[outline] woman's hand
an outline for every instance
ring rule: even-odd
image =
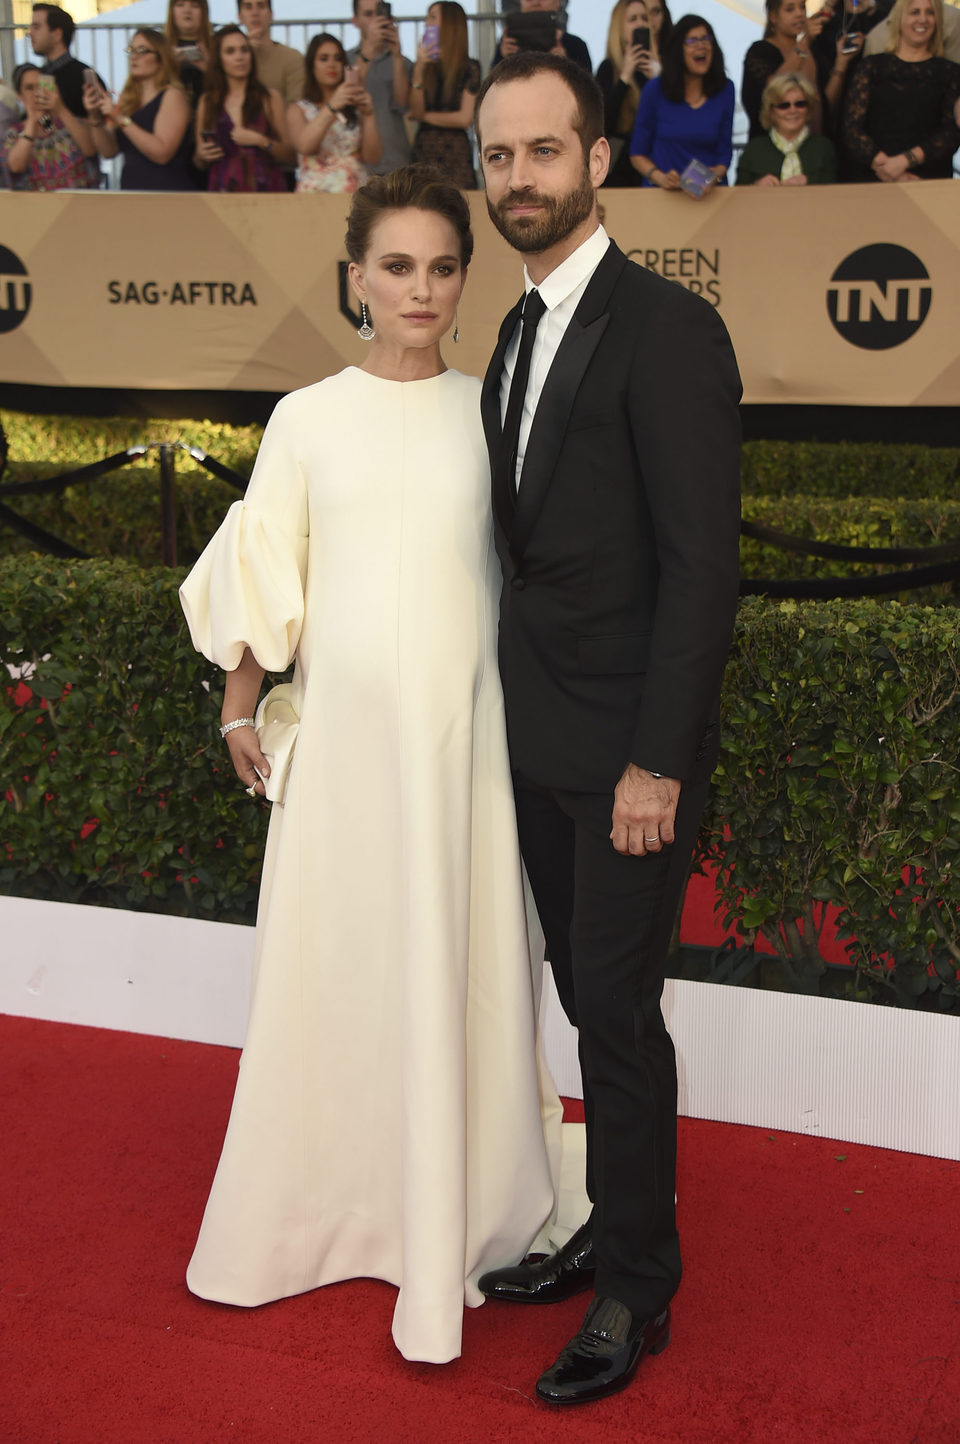
[[[260,749],[256,731],[253,727],[244,726],[227,733],[225,739],[236,774],[246,789],[256,784],[257,795],[262,797],[266,795],[263,783],[257,776],[258,771],[265,778],[270,776],[270,766]]]
[[[82,100],[87,116],[96,122],[102,121],[101,102],[104,92],[97,86],[91,83],[84,83],[82,91]]]
[[[373,113],[373,101],[368,91],[363,86],[356,86],[356,97],[353,102],[354,106],[360,114],[367,116]]]
[[[820,33],[832,14],[832,10],[828,7],[822,9],[812,16],[807,16],[804,27],[804,37],[807,42],[814,40]]]
[[[198,162],[204,165],[210,165],[224,157],[224,152],[221,146],[215,141],[201,139],[198,143],[195,150],[195,156]]]
[[[833,68],[834,72],[841,74],[845,73],[854,57],[859,54],[863,47],[865,36],[858,32],[850,32],[841,35],[837,38]],[[856,42],[856,49],[846,52],[843,47],[850,42]]]
[[[328,104],[336,111],[340,111],[345,107],[355,103],[356,85],[343,80],[329,98]]]
[[[639,46],[631,46],[624,52],[624,59],[619,78],[623,84],[632,84],[636,70],[641,69],[641,59],[650,54]]]
[[[417,64],[422,70],[425,66],[434,62],[437,58],[431,51],[427,49],[422,39],[417,48]],[[508,53],[515,53],[516,47]],[[509,52],[503,51],[504,55]]]
[[[99,98],[99,111],[104,121],[115,126],[119,125],[121,114],[118,101],[105,92],[101,92]]]
[[[505,31],[500,43],[501,57],[504,58],[519,53],[519,46],[515,38]]]
[[[262,149],[266,149],[265,142],[269,138],[262,132],[251,127],[235,125],[232,130],[232,138],[235,145]]]
[[[909,163],[905,155],[888,156],[882,151],[877,153],[872,163],[872,168],[878,180],[889,183],[899,181],[909,169]]]
[[[652,183],[666,190],[682,190],[679,173],[673,168],[668,172],[664,172],[655,167],[648,176]]]

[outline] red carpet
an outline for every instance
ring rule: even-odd
[[[679,1206],[688,1272],[675,1305],[673,1342],[620,1397],[563,1414],[533,1400],[533,1380],[578,1325],[586,1300],[530,1311],[491,1305],[466,1314],[463,1358],[442,1368],[404,1363],[388,1335],[394,1295],[388,1286],[361,1280],[247,1312],[192,1299],[182,1282],[227,1117],[238,1055],[233,1050],[0,1017],[4,1110],[0,1268],[0,1441],[10,1444],[193,1444],[227,1440],[306,1444],[431,1444],[435,1441],[642,1441],[647,1444],[955,1444],[960,1440],[960,1164],[810,1138],[682,1119]]]

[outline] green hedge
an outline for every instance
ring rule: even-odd
[[[702,860],[715,862],[729,924],[736,920],[748,935],[759,933],[776,948],[789,984],[804,991],[818,992],[826,968],[817,944],[825,902],[836,906],[858,977],[849,994],[958,1010],[960,999],[960,660],[955,611],[887,602],[773,603],[757,598],[743,602],[725,685],[724,746],[700,843]]]
[[[750,599],[742,607],[726,682],[725,744],[700,845],[700,863],[716,863],[730,927],[738,919],[750,938],[761,932],[777,948],[785,986],[823,991],[825,966],[815,941],[823,903],[836,905],[847,932],[856,937],[846,995],[952,1009],[958,1006],[957,966],[960,961],[960,663],[953,610],[870,602],[798,605]],[[15,680],[0,695],[0,765],[6,784],[0,889],[15,894],[234,920],[252,920],[268,809],[251,803],[234,777],[218,734],[221,675],[192,650],[176,598],[181,573],[108,562],[62,564],[17,556],[0,563],[0,663],[27,671],[33,698],[19,706]]]
[[[942,497],[960,500],[960,449],[900,444],[751,441],[743,447],[743,485],[745,494],[756,496],[802,494],[841,498],[852,494],[869,497]],[[246,473],[252,465],[263,429],[257,426],[237,427],[224,424],[186,420],[109,420],[62,417],[38,417],[4,410],[0,416],[9,444],[8,479],[27,479],[27,475],[54,473],[95,460],[138,442],[180,440],[203,449],[227,465]],[[189,473],[196,465],[184,456],[177,464]]]
[[[960,501],[960,448],[935,448],[919,445],[875,443],[841,443],[753,441],[743,446],[742,482],[745,496],[786,496],[801,494],[842,499],[851,496],[878,498],[951,498]]]
[[[0,565],[0,661],[26,673],[33,698],[24,706],[16,706],[16,681],[5,687],[0,710],[0,772],[6,781],[0,889],[20,895],[245,921],[253,920],[267,809],[250,801],[234,777],[218,733],[223,674],[192,650],[175,591],[183,573],[161,568],[143,570],[121,562],[56,563],[18,557]]]
[[[745,496],[742,511],[748,520],[795,535],[856,547],[930,547],[960,540],[960,500],[851,498],[837,499],[803,495],[783,498]],[[791,552],[748,537],[742,537],[740,551],[742,575],[776,579],[863,576],[903,569],[906,564],[875,564],[824,559]],[[924,601],[960,595],[960,581],[917,594],[917,600]]]
[[[67,488],[57,493],[12,497],[10,507],[25,518],[93,556],[129,559],[148,565],[161,559],[160,467],[130,466],[88,484]],[[231,503],[241,495],[235,488],[200,471],[181,474],[179,456],[177,464],[177,558],[186,566],[196,559]],[[33,552],[33,544],[8,526],[0,527],[0,555]]]

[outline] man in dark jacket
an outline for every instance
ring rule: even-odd
[[[540,1397],[562,1405],[598,1398],[628,1384],[642,1357],[666,1347],[681,1263],[675,1217],[676,1065],[660,1006],[667,949],[718,747],[719,697],[738,596],[740,385],[736,361],[723,323],[708,302],[628,261],[598,223],[596,196],[609,164],[601,94],[594,80],[564,58],[527,50],[493,70],[477,96],[477,130],[491,219],[525,259],[526,296],[506,317],[484,384],[481,404],[492,466],[496,541],[503,570],[499,647],[520,839],[561,1002],[578,1031],[587,1133],[587,1184],[593,1215],[556,1256],[487,1274],[479,1285],[490,1297],[526,1303],[559,1301],[584,1288],[596,1290],[581,1329],[536,1386]]]

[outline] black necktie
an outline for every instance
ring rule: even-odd
[[[502,434],[499,467],[504,494],[516,497],[516,467],[522,417],[537,326],[546,309],[538,290],[532,289],[526,296],[522,313],[522,331],[509,393]]]

